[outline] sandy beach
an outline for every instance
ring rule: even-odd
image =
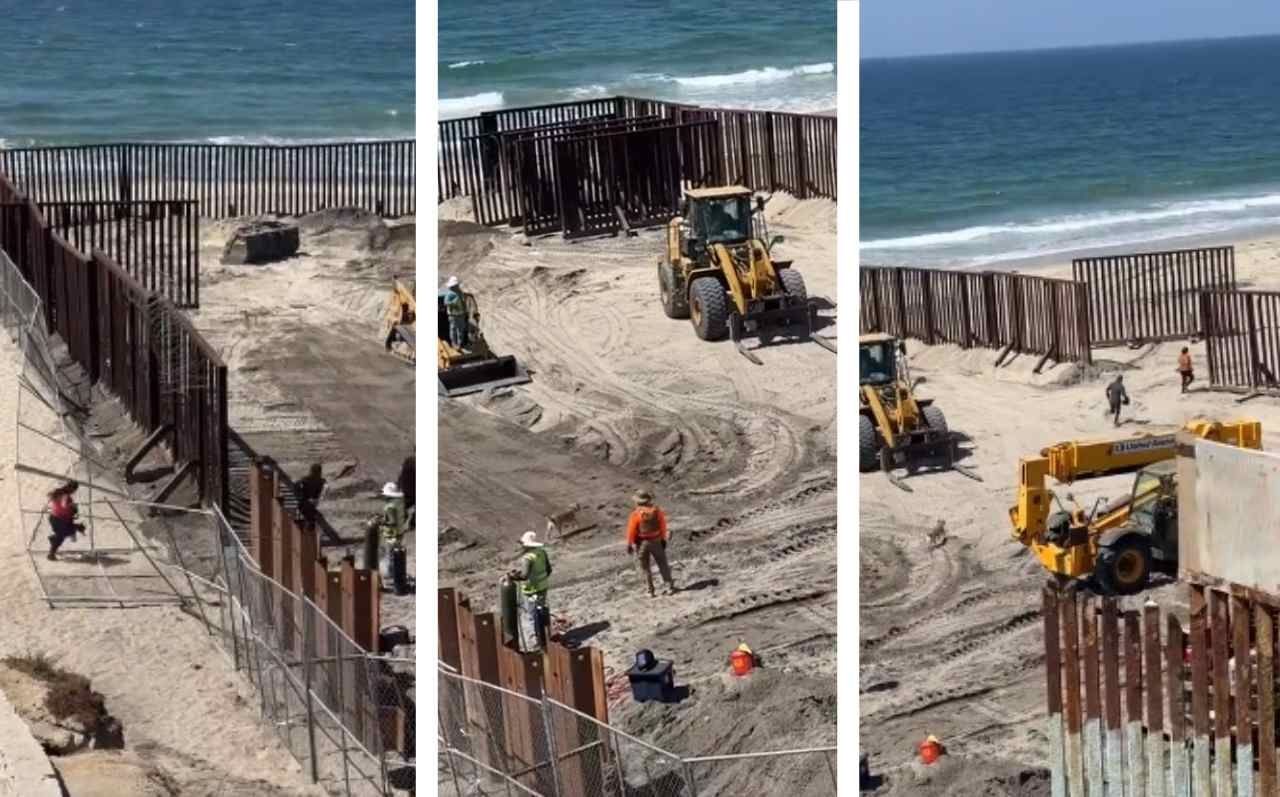
[[[698,340],[688,322],[665,318],[659,302],[655,265],[663,254],[663,230],[570,243],[553,236],[527,241],[520,234],[468,224],[469,201],[458,199],[441,206],[440,278],[453,274],[478,298],[485,334],[496,353],[515,355],[530,371],[533,383],[494,395],[443,399],[440,408],[440,584],[460,587],[483,610],[494,607],[497,579],[516,561],[521,531],[545,528],[544,515],[578,504],[596,527],[549,546],[555,566],[551,610],[576,639],[603,650],[608,674],[622,673],[642,647],[675,661],[677,683],[690,685],[693,694],[679,705],[634,704],[628,696],[610,707],[610,722],[679,756],[739,753],[835,744],[835,356],[813,343],[775,345],[756,352],[765,365],[752,365],[725,342]],[[835,204],[827,200],[798,201],[778,193],[767,206],[771,233],[786,235],[780,250],[804,276],[810,296],[819,299],[825,335],[835,336]],[[683,592],[651,599],[625,549],[624,530],[631,494],[649,486],[671,519],[673,573]],[[769,778],[797,794],[823,794],[829,787],[821,758],[708,766],[698,786],[720,794]],[[767,668],[742,681],[728,676],[728,655],[741,640],[760,654]]]
[[[1032,375],[1037,357],[1022,355],[997,371],[995,351],[944,346],[930,347],[907,341],[912,375],[927,378],[917,392],[943,408],[951,428],[971,437],[964,463],[983,476],[980,484],[953,472],[912,478],[913,494],[900,491],[878,473],[861,475],[861,673],[861,745],[871,756],[873,771],[888,777],[879,793],[907,795],[1048,795],[1044,655],[1038,604],[1045,574],[1022,546],[1010,538],[1007,510],[1016,499],[1018,460],[1054,442],[1115,434],[1105,410],[1104,385],[1122,368],[1132,404],[1122,413],[1123,433],[1174,427],[1196,416],[1224,419],[1254,417],[1263,423],[1265,449],[1280,448],[1280,400],[1262,397],[1240,405],[1235,394],[1208,391],[1204,344],[1177,342],[1142,347],[1095,349],[1093,367],[1059,364]],[[1241,289],[1280,290],[1280,238],[1236,242],[1237,276]],[[1130,488],[1133,476],[1118,476],[1074,484],[1070,489],[1083,507],[1102,496],[1115,497]],[[941,738],[951,755],[947,765],[924,772],[915,761],[915,747],[929,733]],[[1175,358],[1182,345],[1190,346],[1198,378],[1187,395],[1180,394]],[[1176,589],[1165,585],[1128,600],[1139,606],[1148,596],[1169,607],[1177,604]],[[943,518],[950,537],[941,548],[931,549],[925,533]],[[1034,269],[1037,274],[1068,277],[1071,264],[1062,262]]]
[[[394,478],[414,436],[414,367],[383,351],[379,324],[393,275],[413,283],[413,219],[385,222],[364,212],[338,210],[300,219],[302,248],[298,256],[269,266],[220,265],[223,243],[243,220],[204,221],[201,228],[201,309],[191,312],[192,321],[229,366],[231,427],[258,453],[271,456],[292,475],[301,476],[311,462],[322,462],[331,484],[320,509],[343,537],[360,538],[365,520],[382,507],[376,491]],[[106,762],[73,756],[64,760],[90,775],[132,763],[174,789],[163,794],[200,795],[324,794],[259,716],[258,697],[205,630],[197,612],[176,607],[51,609],[41,600],[18,513],[16,489],[21,477],[23,510],[37,508],[49,480],[14,473],[15,458],[54,473],[71,466],[74,456],[24,430],[20,447],[14,442],[19,352],[5,339],[0,347],[0,421],[5,431],[0,441],[0,514],[13,531],[0,542],[0,552],[15,573],[0,589],[0,606],[7,621],[0,631],[0,657],[43,653],[67,670],[87,676],[125,728],[124,753],[94,752]],[[133,517],[134,526],[158,561],[185,564],[199,576],[212,577],[215,564],[210,521],[200,515],[165,519]],[[100,462],[120,465],[141,439],[111,399],[95,398],[90,429]],[[382,624],[414,625],[414,596],[383,595]],[[92,567],[73,558],[37,564],[45,580]],[[112,574],[152,573],[139,554],[127,554],[111,564]],[[22,421],[54,427],[55,419],[26,395],[22,405]],[[122,528],[99,525],[98,545],[129,545]],[[130,486],[133,496],[146,501],[161,482]],[[355,545],[324,548],[331,561],[356,551]],[[334,385],[358,386],[364,399],[356,404]],[[159,578],[125,583],[163,591]],[[55,582],[63,589],[86,589],[84,580]],[[171,501],[195,500],[184,486]],[[412,575],[414,546],[412,533],[406,538]],[[188,581],[165,568],[184,593]],[[396,650],[397,655],[412,659],[413,647]],[[123,480],[110,475],[107,482],[123,490]]]
[[[104,694],[107,709],[123,723],[127,755],[141,760],[150,774],[171,780],[181,795],[318,795],[324,792],[309,786],[300,766],[258,717],[255,697],[198,619],[173,606],[123,609],[97,608],[50,608],[41,598],[26,549],[27,525],[18,515],[18,479],[24,480],[23,495],[28,502],[49,484],[48,480],[14,473],[19,354],[9,340],[0,335],[0,521],[9,532],[0,537],[0,556],[9,574],[0,586],[4,622],[0,624],[0,656],[48,655],[60,667],[89,678],[94,689]],[[53,447],[39,454],[40,463],[64,469],[73,465],[73,454]],[[105,777],[113,753],[97,753],[109,759],[88,776]],[[68,561],[44,564],[65,569],[85,566]],[[24,456],[30,462],[36,459],[28,449]]]

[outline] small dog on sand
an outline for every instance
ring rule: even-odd
[[[931,548],[936,548],[941,546],[947,541],[948,537],[945,527],[945,520],[939,519],[932,529],[928,530],[926,534],[927,539]]]
[[[581,507],[577,502],[566,509],[556,514],[544,516],[547,522],[546,529],[546,536],[548,540],[558,537],[567,530],[572,532],[577,520],[577,513]]]

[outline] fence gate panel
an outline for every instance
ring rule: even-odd
[[[1090,332],[1094,345],[1111,345],[1142,341],[1160,341],[1191,337],[1200,334],[1203,326],[1197,292],[1208,289],[1234,290],[1236,286],[1234,247],[1218,247],[1073,259],[1073,278],[1089,285]]]

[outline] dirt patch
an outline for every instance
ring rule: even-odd
[[[554,237],[531,239],[462,222],[440,223],[440,275],[454,274],[478,297],[486,338],[497,354],[517,357],[534,381],[499,393],[443,401],[440,408],[440,582],[466,591],[478,611],[492,607],[495,580],[517,557],[520,532],[545,528],[545,516],[578,504],[594,525],[548,547],[555,566],[550,609],[575,637],[603,650],[608,674],[617,679],[641,647],[675,663],[678,682],[692,691],[680,704],[636,706],[625,696],[611,706],[613,721],[678,755],[751,752],[835,743],[835,357],[815,344],[782,344],[757,350],[764,366],[752,365],[729,344],[700,341],[688,321],[668,319],[660,307],[656,267],[665,242],[661,230],[571,243]],[[668,515],[672,537],[668,549],[678,593],[650,599],[635,560],[625,552],[624,528],[636,489],[649,488]],[[754,793],[764,781],[801,794],[831,792],[821,758],[804,763],[739,762],[707,768],[715,793]],[[772,231],[786,236],[782,251],[804,275],[811,296],[835,299],[835,233],[792,224],[780,214]],[[724,682],[730,652],[743,640],[764,657],[767,667],[743,682]]]
[[[115,749],[125,746],[122,724],[107,712],[103,696],[92,689],[88,679],[59,667],[47,657],[39,654],[22,655],[0,659],[0,686],[48,753],[52,755],[66,755],[91,747],[95,749]]]
[[[1039,775],[1028,775],[1027,784],[1010,784],[1002,779],[1036,771],[1048,758],[1044,697],[1044,649],[1038,607],[1045,571],[1009,533],[1008,509],[1016,500],[1019,460],[1059,441],[1096,439],[1172,429],[1197,416],[1223,420],[1252,417],[1263,423],[1265,450],[1280,448],[1280,402],[1261,398],[1240,406],[1233,395],[1208,391],[1198,382],[1181,394],[1175,367],[1179,349],[1188,345],[1198,372],[1205,370],[1205,344],[1179,341],[1133,349],[1123,346],[1094,350],[1092,367],[1047,363],[1040,374],[1033,374],[1038,357],[1024,355],[997,369],[997,351],[907,342],[913,375],[927,377],[919,392],[945,412],[951,428],[969,437],[970,456],[964,462],[985,480],[977,483],[952,472],[908,478],[912,494],[896,489],[879,473],[860,475],[860,715],[863,748],[904,794],[1040,794]],[[958,778],[922,785],[893,774],[911,765],[918,743],[931,733],[951,747]],[[1273,264],[1280,244],[1274,241],[1237,246],[1237,274],[1265,291],[1280,286]],[[1076,482],[1066,489],[1050,483],[1063,497],[1069,490],[1085,508],[1131,489],[1132,475]],[[1105,414],[1104,385],[1116,372],[1123,372],[1130,397],[1118,431]],[[940,548],[929,545],[925,531],[944,518],[949,538]],[[1133,599],[1136,607],[1147,597],[1169,604],[1174,588],[1165,586]],[[1037,275],[1070,274],[1069,263],[1036,271]]]
[[[934,764],[927,766],[916,762],[885,775],[877,774],[873,766],[873,780],[879,785],[873,790],[863,790],[863,794],[892,797],[1046,797],[1051,793],[1049,771],[1043,768],[1027,767],[1001,760],[977,759],[955,756],[944,756]]]

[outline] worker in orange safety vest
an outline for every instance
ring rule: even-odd
[[[666,550],[669,539],[669,533],[665,513],[653,503],[652,495],[642,490],[632,498],[636,505],[628,520],[627,531],[627,555],[636,554],[641,568],[645,575],[650,596],[656,596],[652,575],[651,560],[656,562],[661,576],[667,586],[666,594],[673,594],[676,590],[669,566]]]

